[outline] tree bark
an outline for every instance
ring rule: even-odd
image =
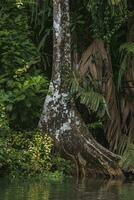
[[[90,159],[96,161],[104,173],[111,176],[121,176],[122,173],[118,164],[120,157],[114,154],[102,146],[94,140],[76,109],[73,98],[71,99],[69,91],[68,80],[72,73],[71,62],[70,28],[69,5],[69,0],[53,0],[53,56],[53,61],[52,78],[50,83],[49,90],[47,97],[46,97],[43,109],[39,123],[39,128],[44,131],[50,134],[55,140],[58,145],[62,147],[62,149],[76,161],[77,165],[81,166],[84,176],[85,172],[85,169],[91,161]]]

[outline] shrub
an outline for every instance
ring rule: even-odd
[[[16,130],[29,130],[35,128],[37,124],[41,110],[41,106],[45,97],[47,89],[48,84],[47,78],[43,75],[39,69],[38,64],[40,60],[40,55],[38,49],[35,45],[31,39],[32,37],[32,33],[28,25],[28,21],[26,13],[26,9],[20,3],[19,7],[15,0],[7,0],[0,2],[0,28],[1,26],[0,35],[0,64],[1,68],[0,75],[0,102],[5,105],[6,112],[8,113],[10,127]]]
[[[8,172],[15,176],[16,174],[25,175],[42,174],[49,171],[51,169],[52,163],[52,159],[51,152],[53,145],[52,139],[47,134],[43,134],[38,131],[34,131],[36,132],[24,132],[26,133],[18,132],[11,132],[7,137],[3,136],[0,137],[0,168],[6,168]]]

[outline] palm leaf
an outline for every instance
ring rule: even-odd
[[[107,104],[103,95],[96,91],[94,89],[89,79],[87,80],[85,80],[84,78],[83,83],[79,76],[77,79],[78,73],[77,75],[73,74],[75,75],[69,80],[71,88],[71,94],[74,94],[76,99],[79,99],[81,104],[83,104],[89,109],[93,112],[98,112],[100,108],[101,114],[103,109],[105,111],[103,112],[105,115],[105,112],[109,115]]]
[[[133,68],[134,66],[132,66],[131,61],[134,57],[134,43],[132,42],[130,43],[126,43],[122,45],[121,44],[120,51],[120,56],[121,54],[120,63],[121,63],[120,66],[118,77],[118,90],[121,86],[122,79],[125,74],[126,71],[131,67]]]

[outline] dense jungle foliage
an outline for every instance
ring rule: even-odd
[[[64,159],[59,156],[54,154],[52,138],[46,134],[42,134],[37,128],[43,105],[44,100],[47,93],[52,71],[53,31],[53,9],[51,0],[2,0],[0,3],[0,174],[7,173],[15,177],[17,173],[23,175],[49,174],[47,172],[55,172],[55,176],[68,175],[73,173],[70,161]],[[70,0],[71,29],[72,63],[72,67],[75,71],[70,78],[70,94],[75,98],[78,109],[91,132],[96,140],[112,151],[122,155],[123,170],[134,172],[134,141],[133,110],[134,106],[133,102],[134,98],[134,30],[134,13],[132,0],[93,0],[77,0],[79,1]],[[108,71],[107,74],[103,74],[105,62],[112,66],[111,72]],[[113,81],[105,85],[109,75]],[[107,57],[105,48],[108,49],[110,59]],[[103,87],[107,87],[107,93],[104,93]],[[76,68],[79,64],[79,70]],[[114,97],[110,96],[114,93]]]

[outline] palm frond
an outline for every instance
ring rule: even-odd
[[[27,11],[28,15],[29,24],[32,31],[32,36],[35,43],[40,53],[41,59],[41,65],[46,71],[46,68],[51,66],[52,52],[52,48],[49,48],[50,43],[52,36],[52,1],[50,0],[21,0]],[[47,50],[46,48],[47,46]]]
[[[129,139],[130,139],[127,135],[123,134],[120,136],[120,138],[118,146],[118,153],[119,155],[123,155],[127,147]]]
[[[130,54],[134,55],[134,42],[127,42],[129,43],[124,43],[124,44],[120,46],[120,50],[121,52],[124,51],[128,53],[126,54]]]
[[[134,173],[134,144],[130,143],[129,143],[127,147],[125,152],[124,153],[122,157],[123,159],[122,158],[123,164],[123,168],[125,171]]]
[[[112,11],[113,9],[113,13],[114,15],[114,11],[118,6],[120,13],[121,11],[122,15],[127,8],[127,0],[108,0],[109,6],[110,4]]]
[[[100,94],[96,92],[95,92],[92,88],[88,91],[81,90],[79,94],[77,95],[81,98],[80,99],[81,104],[83,104],[89,109],[94,112],[97,112],[99,109],[99,107],[103,106],[103,110],[104,108],[105,110],[104,105],[106,103],[104,97]]]
[[[78,79],[74,73],[74,76],[71,80],[70,78],[71,90],[71,94],[74,94],[76,99],[79,99],[81,104],[85,105],[90,111],[98,113],[98,115],[102,117],[102,112],[104,116],[104,114],[107,113],[109,117],[108,107],[105,99],[103,95],[94,89],[94,88],[90,80],[88,79],[83,79],[83,82],[79,77]]]
[[[134,43],[132,42],[130,43],[126,43],[122,45],[121,44],[120,51],[120,56],[121,54],[120,63],[121,63],[120,66],[118,77],[118,90],[121,86],[122,79],[125,73],[128,69],[132,67],[133,68],[134,66],[132,66],[131,61],[134,57]]]

